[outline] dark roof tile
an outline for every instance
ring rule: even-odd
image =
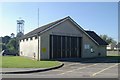
[[[54,22],[52,22],[46,25],[40,27],[32,31],[31,31],[20,38],[22,39],[34,36],[35,34],[36,36],[38,32],[39,33],[54,25],[64,20],[69,17],[69,16],[62,19],[58,20]]]
[[[94,39],[99,45],[108,45],[108,43],[101,38],[93,31],[85,31],[88,35]]]

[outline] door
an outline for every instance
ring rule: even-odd
[[[51,34],[50,37],[50,49],[49,47],[50,55],[49,53],[50,59],[54,58],[52,57],[53,53],[53,49],[52,51],[53,47],[52,44],[53,38],[52,40],[53,36]]]
[[[81,53],[82,41],[81,43],[82,39],[81,37],[78,37],[78,57],[81,58]]]
[[[53,35],[53,48],[52,46],[53,52],[53,59],[57,58],[57,48],[58,50],[57,45],[58,47],[57,40],[57,36],[55,35]]]
[[[61,58],[61,36],[57,36],[57,58]]]
[[[82,41],[81,37],[66,36],[52,35],[50,35],[50,59],[63,58],[81,58],[81,39]]]
[[[77,58],[77,43],[78,45],[77,41],[77,37],[74,37],[74,58]]]
[[[71,58],[77,58],[77,38],[76,37],[72,37],[71,40],[71,49],[72,47],[71,51],[72,50],[71,54]]]
[[[68,36],[67,35],[67,39],[66,42],[67,40],[66,45],[67,45],[66,49],[67,47],[66,51],[67,49],[66,54],[67,54],[66,57],[69,58],[70,58],[70,52],[71,54],[70,50],[71,52],[70,45],[71,47],[70,42],[70,38],[72,37]]]
[[[62,58],[66,58],[66,50],[65,52],[66,48],[65,46],[66,46],[65,40],[66,42],[65,37],[66,36],[62,36]]]

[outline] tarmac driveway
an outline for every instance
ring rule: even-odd
[[[96,58],[92,59],[69,59],[59,60],[65,64],[63,67],[55,70],[43,72],[34,73],[26,74],[4,74],[3,76],[4,78],[8,77],[6,78],[11,78],[12,76],[12,79],[14,75],[15,78],[22,78],[20,77],[25,78],[118,78],[118,60],[109,59],[103,58]]]

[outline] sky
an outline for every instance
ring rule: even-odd
[[[39,9],[39,27],[41,26],[68,16],[69,16],[80,25],[83,29],[88,30],[95,31],[98,35],[103,34],[101,35],[105,34],[117,41],[118,39],[118,3],[116,2],[20,2],[13,2],[9,3],[0,3],[0,10],[2,14],[0,14],[0,22],[2,22],[2,25],[0,25],[0,36],[4,36],[6,35],[10,36],[11,33],[15,33],[16,36],[17,30],[17,24],[16,19],[17,21],[20,17],[25,21],[24,28],[24,34],[25,34],[37,28],[38,28],[38,7]]]

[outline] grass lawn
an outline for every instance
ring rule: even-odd
[[[39,61],[33,60],[26,58],[18,56],[5,56],[1,57],[0,58],[2,58],[2,68],[46,68],[56,66],[61,64],[57,61]]]
[[[118,55],[117,51],[116,53],[112,52],[107,54],[107,58],[115,59],[119,59],[120,61],[120,54]]]

